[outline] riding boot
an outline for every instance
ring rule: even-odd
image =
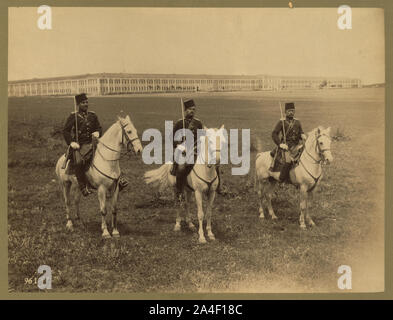
[[[184,199],[184,195],[183,191],[185,182],[184,171],[186,170],[181,170],[178,165],[176,171],[176,199],[181,203]]]
[[[270,152],[270,156],[272,157],[272,161],[270,166],[268,170],[272,172],[273,172],[276,161],[277,156],[277,152],[278,152],[277,148],[276,148],[271,151]]]
[[[216,191],[217,194],[224,195],[225,193],[221,187],[221,177],[220,170],[219,166],[216,166],[217,180],[218,178],[218,185]]]
[[[174,162],[171,169],[170,173],[172,176],[176,176],[177,172],[178,164],[177,162]]]
[[[123,190],[126,186],[127,187],[129,183],[126,178],[122,175],[119,178],[119,192]]]
[[[281,170],[279,178],[280,183],[281,182],[288,182],[289,180],[289,172],[291,168],[292,164],[293,163],[288,163],[286,162]]]
[[[77,165],[79,166],[75,166],[75,173],[79,186],[80,189],[83,196],[87,196],[92,193],[91,192],[88,187],[83,165]]]

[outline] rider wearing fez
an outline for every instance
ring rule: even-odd
[[[87,186],[87,180],[85,175],[86,165],[92,154],[92,137],[98,139],[102,134],[102,129],[97,116],[93,111],[88,111],[88,99],[85,93],[80,94],[75,96],[75,101],[78,108],[77,112],[72,112],[66,121],[64,126],[63,133],[66,142],[70,147],[70,152],[72,152],[71,159],[74,159],[75,172],[79,185],[81,191],[84,196],[88,196],[91,192]],[[81,161],[75,161],[75,150],[79,150],[83,160]],[[76,134],[76,127],[78,130],[78,134]]]
[[[184,110],[184,127],[183,124],[183,119],[179,119],[175,124],[173,131],[173,136],[174,138],[176,132],[184,128],[189,129],[193,133],[194,139],[194,152],[196,152],[197,138],[197,129],[203,129],[203,125],[201,121],[194,117],[196,110],[196,106],[193,100],[190,99],[183,102]],[[175,158],[172,174],[176,176],[176,197],[180,203],[183,199],[183,190],[186,183],[186,179],[193,167],[193,164],[178,164]],[[173,139],[174,157],[176,157],[176,148],[180,149],[181,151],[185,152],[185,147],[183,142],[186,140],[184,136],[182,141],[176,141]],[[217,193],[220,193],[219,189],[220,185],[220,178],[219,169],[216,165],[216,171],[218,175],[219,183]],[[194,161],[196,158],[194,156]]]
[[[285,111],[286,117],[278,122],[274,129],[272,133],[272,138],[274,142],[278,147],[284,151],[285,163],[281,170],[279,178],[280,182],[286,181],[289,177],[289,172],[291,168],[292,164],[292,160],[290,155],[295,155],[299,147],[300,142],[304,142],[307,138],[303,131],[300,121],[294,117],[295,113],[295,106],[293,102],[285,103]],[[285,132],[286,144],[284,140],[283,123],[285,127]]]

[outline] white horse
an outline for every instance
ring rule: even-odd
[[[121,173],[119,163],[121,152],[123,146],[130,150],[131,143],[136,154],[142,152],[142,146],[138,136],[137,131],[128,115],[125,117],[118,116],[118,120],[112,125],[98,141],[95,154],[91,164],[86,174],[89,183],[98,190],[98,198],[100,205],[100,210],[102,217],[102,237],[107,239],[111,237],[106,224],[106,214],[111,211],[108,202],[110,202],[112,210],[112,237],[119,237],[119,232],[117,228],[117,218],[116,220],[118,194],[119,190],[118,185],[119,178]],[[61,188],[63,192],[65,202],[67,223],[66,228],[71,231],[73,230],[73,223],[70,214],[70,203],[71,205],[70,195],[71,187],[74,186],[75,191],[75,203],[77,220],[79,217],[79,205],[81,193],[75,175],[69,175],[62,167],[65,160],[65,155],[62,155],[57,162],[56,169],[56,174]]]
[[[203,209],[203,193],[207,196],[206,216],[207,224],[206,228],[208,236],[210,240],[216,240],[212,230],[211,225],[212,207],[215,197],[217,187],[219,183],[216,171],[216,167],[220,162],[222,145],[226,142],[226,137],[224,133],[224,125],[219,129],[206,129],[206,136],[200,137],[200,151],[195,164],[191,172],[187,177],[187,184],[185,188],[185,199],[186,221],[191,231],[196,229],[190,218],[190,205],[191,193],[194,192],[197,206],[197,211],[199,226],[199,243],[206,243],[203,227],[204,212]],[[148,171],[144,174],[146,183],[157,185],[162,189],[171,188],[175,191],[176,177],[170,174],[172,163],[166,163],[157,169]],[[181,217],[182,208],[177,211],[176,223],[173,231],[180,231]]]
[[[327,164],[334,161],[330,149],[331,142],[330,133],[330,126],[327,130],[319,127],[309,133],[308,137],[305,143],[305,147],[300,157],[298,165],[290,170],[290,179],[291,183],[300,188],[300,228],[306,229],[305,219],[310,226],[316,226],[308,213],[309,195],[312,197],[312,192],[321,179],[322,175],[322,168],[321,163],[323,162]],[[277,219],[271,204],[272,195],[276,187],[280,172],[272,172],[268,170],[271,165],[273,160],[270,154],[270,150],[266,152],[258,153],[256,157],[256,180],[258,191],[260,218],[264,218],[263,200],[266,200],[269,213],[272,219]]]

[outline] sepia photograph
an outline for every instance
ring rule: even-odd
[[[58,7],[49,5],[8,8],[8,179],[7,183],[8,293],[56,293],[195,294],[380,293],[385,291],[385,14],[384,8],[340,6],[327,8],[300,8],[290,0],[288,6],[279,8],[168,7]]]

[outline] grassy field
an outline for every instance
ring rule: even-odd
[[[351,265],[353,276],[352,283],[353,291],[383,291],[384,128],[384,89],[305,91],[281,93],[242,93],[192,94],[197,104],[197,116],[209,127],[250,128],[252,141],[260,137],[265,150],[272,149],[271,131],[279,118],[278,101],[295,100],[297,110],[296,117],[301,119],[305,132],[319,125],[330,126],[335,139],[332,144],[333,163],[324,169],[325,175],[315,194],[311,212],[317,228],[302,231],[298,225],[299,207],[297,190],[291,186],[280,186],[273,204],[279,221],[259,220],[256,194],[253,187],[255,150],[252,150],[251,170],[247,176],[231,176],[230,165],[223,166],[223,180],[230,193],[226,197],[218,196],[214,204],[213,229],[217,240],[203,245],[198,244],[197,235],[184,228],[180,233],[174,233],[175,212],[171,201],[155,197],[156,193],[143,183],[143,173],[153,167],[144,164],[141,159],[134,156],[121,158],[121,167],[131,185],[121,193],[119,201],[119,239],[101,240],[99,204],[95,194],[81,203],[81,216],[87,226],[77,225],[73,233],[66,232],[64,202],[55,180],[55,163],[66,147],[61,134],[62,124],[73,108],[72,98],[9,98],[8,159],[8,212],[9,290],[13,292],[34,292],[39,290],[35,285],[25,284],[24,278],[36,277],[38,265],[51,265],[53,276],[51,292],[126,292],[139,293],[154,292],[183,293],[206,292],[315,292],[340,291],[337,287],[337,270],[340,265]],[[97,113],[105,131],[114,121],[120,109],[130,115],[140,135],[148,128],[164,129],[164,120],[177,120],[180,116],[179,97],[168,95],[90,98],[90,109]],[[197,223],[195,207],[193,219]]]

